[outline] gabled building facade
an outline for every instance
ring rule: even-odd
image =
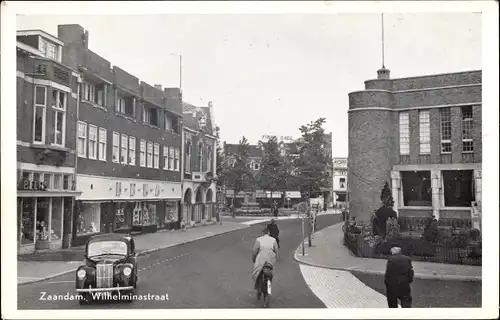
[[[215,220],[217,212],[216,199],[217,190],[216,187],[216,156],[217,138],[215,135],[215,124],[213,110],[213,106],[210,101],[208,106],[199,107],[187,103],[183,103],[183,120],[182,135],[183,139],[182,146],[183,161],[181,170],[182,174],[182,187],[183,201],[182,218],[187,225],[203,224]]]

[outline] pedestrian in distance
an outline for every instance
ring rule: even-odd
[[[391,254],[387,261],[385,276],[386,294],[389,309],[390,308],[398,308],[398,299],[401,303],[402,308],[411,308],[412,304],[411,286],[414,276],[414,272],[411,260],[408,256],[404,255],[401,248],[397,246],[391,247]]]
[[[186,232],[186,225],[184,219],[182,219],[180,223],[181,230],[182,232]]]
[[[274,238],[275,238],[278,246],[278,248],[280,248],[279,235],[279,229],[277,224],[275,223],[275,219],[271,219],[270,223],[267,226],[267,227],[269,231],[269,235]]]

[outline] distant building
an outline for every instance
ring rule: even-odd
[[[333,205],[336,207],[341,205],[345,207],[347,200],[347,182],[348,158],[333,158],[333,179],[332,183],[333,189]]]
[[[433,217],[445,221],[458,219],[470,224],[471,205],[475,200],[481,208],[482,116],[482,71],[474,71],[432,75],[395,79],[390,79],[388,70],[384,68],[378,71],[378,79],[365,81],[365,90],[349,93],[349,149],[348,162],[349,202],[350,212],[359,219],[367,221],[375,209],[381,207],[380,194],[385,181],[389,182],[395,202],[394,207],[400,217],[416,218]]]

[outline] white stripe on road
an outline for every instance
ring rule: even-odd
[[[387,308],[387,302],[385,296],[372,289],[356,278],[350,272],[316,267],[300,264],[300,269],[305,281],[315,295],[324,303],[327,308]]]

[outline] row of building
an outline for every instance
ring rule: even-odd
[[[188,223],[200,223],[214,219],[216,197],[215,176],[217,138],[214,131],[215,126],[212,105],[197,107],[184,102],[179,88],[164,88],[160,85],[150,85],[108,61],[89,49],[89,33],[78,25],[59,25],[57,37],[40,30],[17,31],[17,114],[18,240],[20,253],[30,253],[37,250],[65,248],[82,244],[92,235],[101,233],[139,231],[152,232],[164,228],[177,228],[181,219]]]
[[[481,70],[395,79],[391,79],[389,69],[383,68],[378,71],[377,79],[365,81],[365,90],[349,93],[348,197],[350,213],[360,220],[368,221],[375,210],[381,206],[380,195],[385,182],[389,183],[395,203],[394,208],[400,217],[411,219],[427,219],[433,216],[437,219],[470,226],[473,215],[481,211],[482,186],[482,74]]]

